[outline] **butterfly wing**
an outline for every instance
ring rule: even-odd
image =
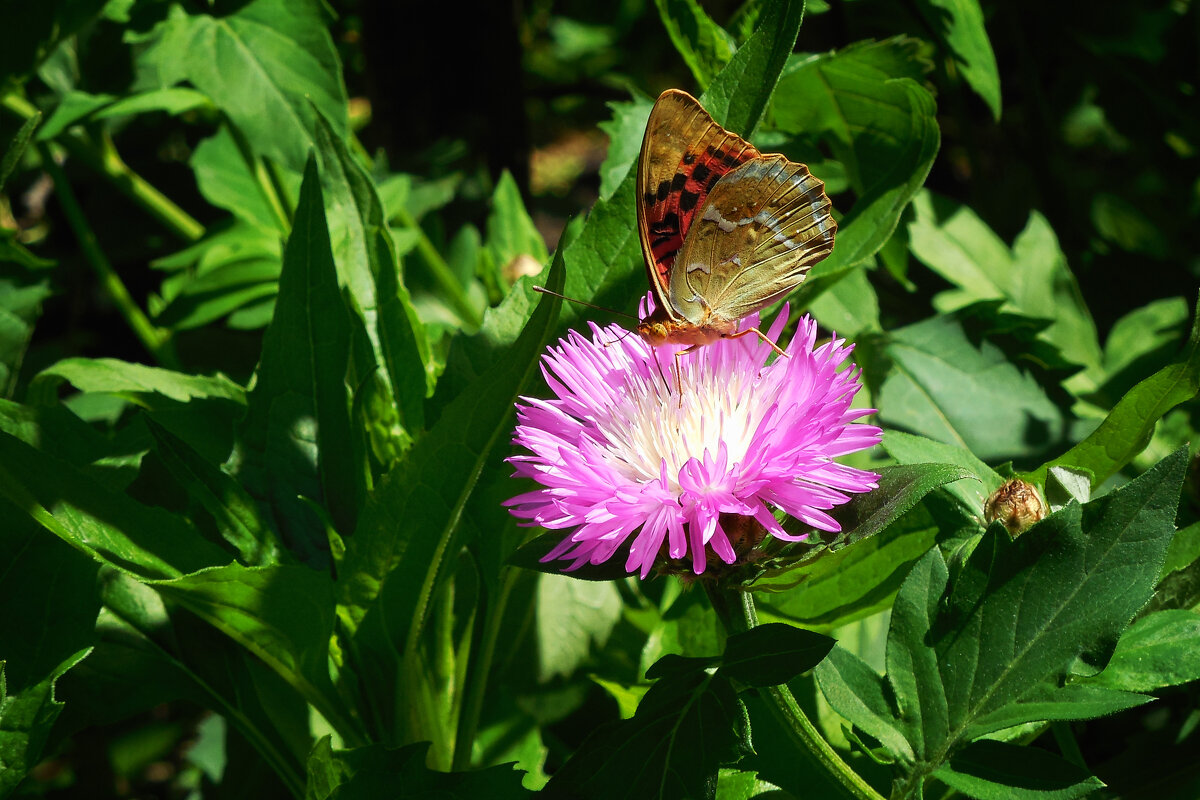
[[[692,96],[680,90],[666,90],[656,101],[649,118],[638,165],[638,225],[648,280],[659,309],[674,318],[680,317],[670,303],[670,274],[676,255],[707,196],[720,179],[737,166],[761,155],[759,151],[740,137],[727,131],[717,124]]]
[[[669,280],[669,303],[688,321],[698,325],[735,321],[785,296],[804,279],[810,267],[831,253],[837,226],[821,181],[810,174],[807,167],[778,154],[750,160],[723,176],[710,191],[678,253]]]

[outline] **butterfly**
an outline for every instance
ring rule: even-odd
[[[690,349],[719,340],[754,333],[780,351],[757,327],[738,332],[739,320],[786,296],[805,279],[809,269],[832,251],[837,226],[823,182],[811,175],[807,167],[778,154],[763,154],[747,141],[719,126],[692,95],[674,88],[661,93],[650,114],[638,164],[637,222],[646,269],[656,309],[640,321],[636,332],[650,344],[689,344]]]

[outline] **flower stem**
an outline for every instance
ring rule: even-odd
[[[134,300],[101,248],[63,172],[46,144],[40,142],[37,147],[42,158],[43,166],[54,182],[56,196],[68,221],[78,240],[85,259],[90,263],[106,292],[137,337],[162,366],[172,369],[179,369],[179,363],[168,331],[154,326]]]
[[[824,739],[800,707],[786,683],[762,690],[762,695],[772,714],[802,755],[806,757],[816,770],[826,775],[840,790],[837,797],[855,800],[884,800],[881,796],[850,767]],[[718,587],[714,582],[702,581],[715,611],[729,635],[744,632],[759,625],[752,595],[748,592]]]
[[[205,231],[204,226],[131,169],[123,162],[110,138],[105,134],[99,148],[82,135],[68,132],[55,139],[69,154],[105,176],[119,190],[153,216],[184,241],[193,242],[201,238]],[[18,94],[11,92],[0,99],[0,105],[23,119],[29,119],[37,113],[37,108]]]

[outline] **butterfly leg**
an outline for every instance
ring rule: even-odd
[[[678,404],[681,409],[682,405],[682,365],[680,359],[681,357],[694,351],[700,347],[700,344],[694,344],[683,350],[677,351],[674,355],[674,359],[675,365],[674,370],[677,382],[678,396]]]
[[[756,327],[752,327],[747,329],[725,337],[729,339],[736,339],[754,332],[761,340],[767,344],[780,356],[787,357],[787,353],[776,344],[761,331]]]

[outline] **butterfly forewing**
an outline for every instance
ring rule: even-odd
[[[671,267],[708,195],[724,176],[740,165],[762,154],[740,137],[727,131],[714,122],[694,98],[682,91],[668,90],[659,97],[649,117],[638,166],[638,216],[639,230],[649,281],[659,308],[676,317],[668,301]]]
[[[827,256],[832,249],[837,226],[830,213],[830,202],[823,190],[823,183],[809,173],[807,167],[778,154],[756,158],[727,173],[714,184],[696,215],[669,275],[668,303],[685,319],[697,325],[736,321],[783,297],[803,280],[811,266]]]

